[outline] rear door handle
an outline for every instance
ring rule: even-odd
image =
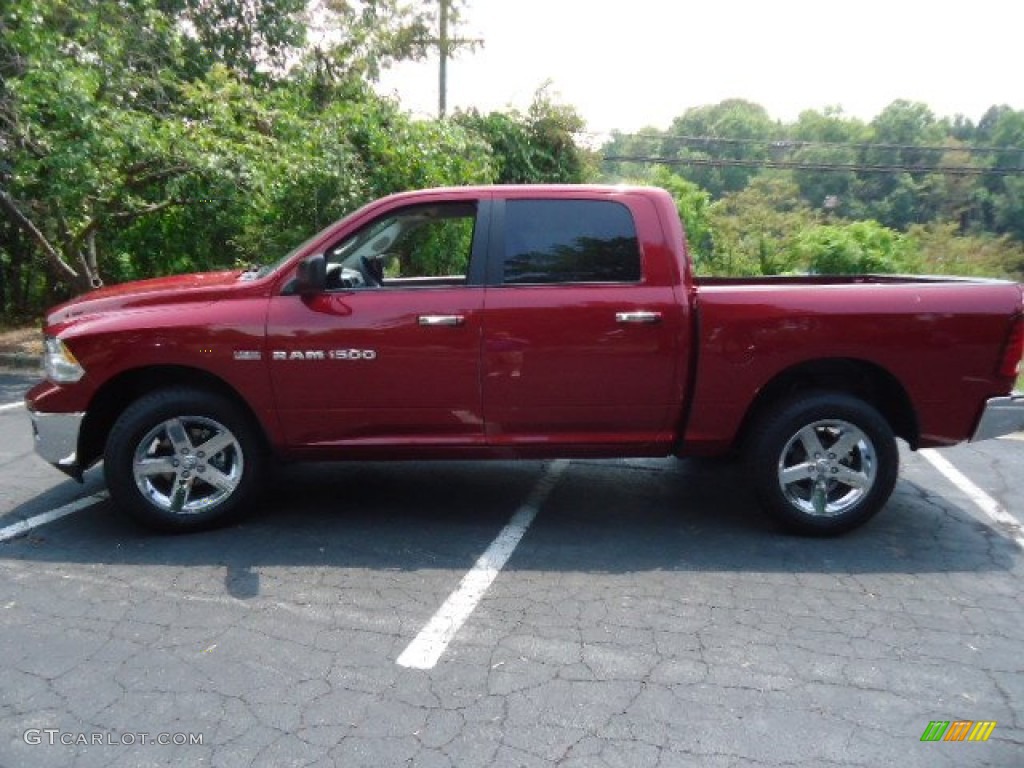
[[[662,318],[661,312],[651,311],[630,311],[626,312],[620,312],[616,313],[616,322],[622,324],[655,324],[660,322]]]
[[[418,325],[426,327],[451,326],[459,326],[463,325],[465,321],[465,317],[461,315],[421,315],[418,319]]]

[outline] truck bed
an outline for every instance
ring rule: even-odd
[[[980,278],[886,275],[853,276],[797,276],[741,278],[701,278],[695,281],[697,341],[693,354],[700,373],[695,379],[685,442],[692,453],[716,452],[741,429],[745,410],[773,382],[797,380],[806,365],[813,365],[816,380],[823,370],[840,386],[857,379],[885,388],[883,400],[903,399],[916,405],[916,423],[901,424],[900,434],[913,448],[955,444],[968,438],[986,399],[1009,393],[1014,380],[998,373],[1000,352],[991,339],[1006,338],[1022,300],[1022,286],[1008,281]],[[948,370],[955,378],[935,375]]]
[[[721,277],[696,275],[694,281],[696,285],[710,287],[720,286],[743,287],[814,286],[879,285],[908,284],[932,284],[941,283],[960,284],[969,283],[1014,285],[1009,281],[995,278],[931,275],[875,274],[863,275],[800,275]]]

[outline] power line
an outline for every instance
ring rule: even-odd
[[[715,158],[669,158],[650,156],[622,156],[605,156],[605,162],[621,162],[655,164],[676,166],[737,167],[837,172],[841,171],[863,173],[937,173],[961,176],[1015,176],[1024,175],[1024,167],[1000,168],[981,168],[974,166],[951,166],[933,165],[915,166],[892,164],[864,164],[820,163],[796,161],[750,160]]]
[[[725,145],[768,146],[775,149],[790,150],[809,148],[845,148],[863,151],[874,150],[916,150],[921,151],[1005,154],[1024,153],[1024,147],[1003,147],[988,145],[961,145],[957,146],[862,142],[856,143],[806,141],[785,139],[729,138],[725,137],[637,133],[633,134],[615,133],[607,144],[622,139],[646,139],[684,144],[709,145],[721,144]],[[590,136],[609,135],[607,134],[585,134]]]

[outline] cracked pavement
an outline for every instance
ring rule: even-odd
[[[741,467],[717,462],[660,460],[572,461],[496,581],[432,670],[406,669],[394,663],[544,474],[546,463],[342,464],[289,467],[278,470],[261,505],[237,527],[189,536],[155,536],[121,520],[105,501],[0,545],[0,766],[354,766],[634,768],[661,766],[1017,766],[1024,760],[1024,602],[1020,594],[1024,552],[922,458],[904,451],[901,478],[889,507],[866,527],[836,540],[809,540],[782,535],[756,510]],[[96,471],[79,487],[33,456],[27,416],[18,410],[0,413],[0,527],[101,489]],[[1019,519],[1024,511],[1024,441],[1000,440],[946,450],[943,454]],[[931,720],[993,720],[999,723],[986,743],[921,743],[920,737]],[[142,734],[202,734],[202,745],[141,744]],[[94,733],[103,744],[61,744]],[[42,744],[25,743],[27,729],[42,731]],[[0,375],[0,387],[17,387],[21,379]]]

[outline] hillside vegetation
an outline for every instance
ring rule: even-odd
[[[791,272],[914,271],[1021,277],[1024,266],[1024,113],[996,105],[978,119],[936,117],[923,103],[895,102],[867,124],[837,110],[807,111],[792,125],[774,120],[758,105],[736,99],[688,110],[666,128],[616,135],[596,153],[577,141],[586,126],[572,105],[556,104],[542,88],[526,112],[459,113],[441,120],[413,120],[399,103],[376,95],[371,85],[382,69],[399,60],[422,58],[434,44],[436,2],[305,0],[8,0],[0,11],[0,322],[36,318],[45,306],[100,284],[173,273],[273,262],[312,233],[371,199],[403,189],[476,183],[624,181],[661,185],[673,192],[699,269],[704,274],[777,274]],[[463,4],[449,0],[453,39]]]

